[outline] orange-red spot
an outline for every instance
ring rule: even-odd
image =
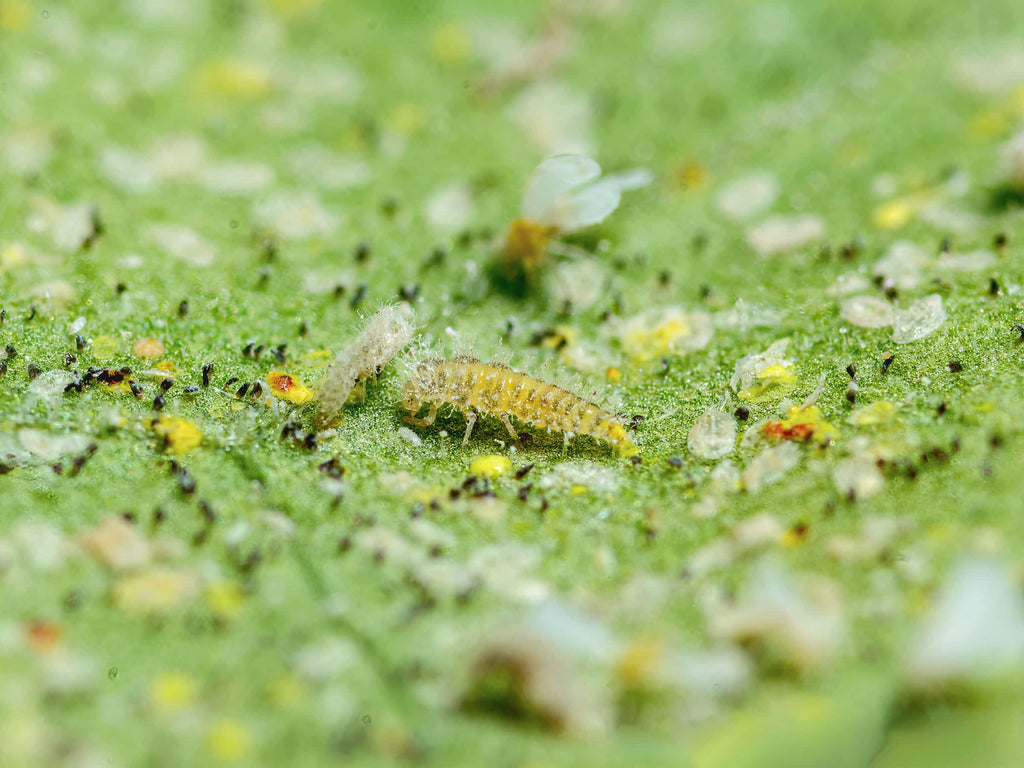
[[[59,625],[41,620],[34,620],[29,622],[25,629],[28,644],[34,651],[42,653],[51,651],[62,641],[63,631]]]

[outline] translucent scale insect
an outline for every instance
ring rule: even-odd
[[[467,444],[479,414],[491,415],[501,420],[513,440],[518,443],[518,434],[512,425],[512,418],[539,428],[564,432],[566,444],[574,434],[586,434],[611,445],[619,456],[632,457],[639,452],[620,420],[614,414],[566,389],[537,379],[499,363],[485,363],[468,356],[457,356],[451,360],[429,359],[419,364],[404,387],[402,405],[408,411],[407,422],[422,427],[434,423],[440,405],[449,404],[467,414],[467,426],[462,445]],[[416,418],[424,406],[430,408],[425,418]]]
[[[326,426],[335,418],[357,386],[364,386],[367,380],[375,376],[400,352],[412,341],[414,333],[410,308],[399,305],[389,305],[381,308],[368,320],[363,330],[352,343],[339,353],[329,369],[320,389],[317,421],[320,426]]]

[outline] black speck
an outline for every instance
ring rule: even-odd
[[[210,382],[210,377],[214,367],[212,362],[203,365],[202,370],[202,385],[204,388],[209,386]]]
[[[1006,247],[1008,243],[1008,237],[1005,233],[1001,232],[994,236],[993,241],[993,246],[997,249],[1002,249]]]
[[[126,283],[122,282],[117,282],[115,289],[118,296],[122,295],[127,289]]]
[[[398,293],[400,299],[408,303],[414,303],[417,299],[419,297],[420,289],[418,284],[407,284],[400,286]]]
[[[520,468],[516,471],[514,476],[516,480],[521,480],[534,468],[535,464],[532,463]]]
[[[250,395],[253,399],[257,399],[261,397],[263,393],[263,389],[261,383],[257,381],[253,385]]]
[[[34,303],[30,305],[30,309],[28,314],[25,318],[26,322],[33,320],[37,314],[37,308]]]
[[[27,372],[29,379],[35,379],[42,373],[42,369],[37,365],[31,362],[27,367]]]
[[[17,352],[16,348],[12,345],[8,344],[5,348],[5,355],[7,360],[13,359],[17,356]]]
[[[354,309],[358,307],[365,299],[368,293],[368,287],[366,283],[360,283],[357,287],[355,292],[350,302],[350,307]]]
[[[227,389],[237,382],[239,381],[238,377],[231,377],[224,383],[223,389]]]
[[[635,455],[630,458],[631,465],[638,467],[642,465],[642,459],[639,455]]]
[[[201,388],[197,385],[193,384],[187,386],[183,391],[184,394],[189,395],[193,395],[199,392]]]
[[[363,241],[356,246],[353,253],[354,258],[357,263],[364,263],[371,257],[371,247],[367,242]]]
[[[882,361],[883,372],[887,372],[891,366],[894,360],[894,354],[888,353],[883,356]]]
[[[166,404],[166,400],[163,394],[158,393],[155,397],[152,406],[154,411],[160,411],[164,408]]]
[[[249,388],[250,384],[245,381],[238,389],[235,394],[237,398],[244,398]]]
[[[852,380],[856,381],[857,377],[857,370],[855,364],[851,363],[846,367],[846,371],[851,379]]]
[[[177,311],[179,317],[183,319],[187,317],[189,313],[189,304],[188,300],[182,300],[179,304]]]
[[[196,487],[195,481],[186,468],[182,467],[178,470],[177,484],[180,490],[187,494],[190,494],[194,492]]]
[[[306,337],[308,334],[308,326],[307,322],[303,320],[300,323],[298,330],[298,335],[301,337]]]
[[[960,361],[954,359],[949,362],[947,368],[953,373],[959,373],[963,371],[963,367]]]
[[[207,500],[200,500],[198,503],[199,509],[203,517],[210,525],[216,521],[216,516]]]
[[[991,296],[997,296],[1002,295],[1002,290],[997,280],[993,277],[989,279],[988,294]]]
[[[82,352],[86,346],[86,341],[81,335],[76,333],[75,335],[76,349],[78,352]]]
[[[161,381],[159,386],[162,392],[166,392],[170,390],[173,386],[173,382],[170,378],[166,378]]]
[[[129,387],[132,393],[136,398],[140,398],[143,393],[143,388],[138,383],[133,380],[129,381]]]
[[[676,456],[672,456],[667,459],[667,464],[672,467],[676,469],[680,469],[683,465],[682,459]]]
[[[1017,342],[1019,343],[1024,342],[1024,325],[1018,323],[1013,325],[1013,329],[1018,335]]]
[[[947,410],[947,406],[945,402],[941,402],[936,409],[937,415],[941,417],[945,414]]]
[[[70,353],[66,353],[64,359],[65,367],[68,367],[77,363],[77,358],[74,354]]]
[[[847,401],[851,404],[855,404],[859,389],[855,381],[851,381],[847,389],[846,393],[846,397]]]
[[[749,408],[745,406],[739,406],[734,412],[735,418],[740,421],[745,421],[749,418],[750,414]]]
[[[517,497],[520,502],[526,502],[528,498],[529,494],[533,487],[532,483],[520,487],[517,493]]]

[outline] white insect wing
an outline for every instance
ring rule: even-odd
[[[521,213],[524,218],[537,222],[544,222],[560,199],[572,190],[597,178],[601,172],[600,165],[590,158],[582,155],[556,155],[545,160],[537,167],[526,186],[522,200]]]
[[[569,198],[568,214],[563,221],[559,222],[560,228],[564,231],[569,232],[598,223],[603,220],[617,208],[621,199],[621,193],[620,189],[614,180],[601,180],[574,194]]]

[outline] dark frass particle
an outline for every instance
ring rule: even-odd
[[[177,313],[179,317],[183,319],[187,317],[189,313],[189,304],[188,300],[182,300],[178,306]]]
[[[239,381],[238,377],[232,377],[227,380],[223,386],[223,389],[226,390],[234,384]]]
[[[216,522],[216,516],[207,500],[200,500],[198,503],[199,509],[204,519],[209,524]]]
[[[0,309],[0,327],[2,327],[6,321],[7,313],[7,309]]]
[[[120,297],[127,289],[127,285],[123,282],[118,282],[115,287],[116,293]]]
[[[855,364],[851,363],[846,367],[846,371],[848,374],[851,380],[856,381],[857,379],[857,369]]]
[[[77,363],[77,358],[74,354],[70,353],[66,353],[64,359],[65,367],[69,367]]]
[[[271,348],[270,353],[279,363],[284,364],[286,361],[286,357],[287,343],[283,343],[272,349]]]
[[[143,388],[138,383],[133,380],[129,380],[129,387],[132,393],[136,398],[140,398],[143,394]]]
[[[1018,323],[1013,325],[1013,329],[1018,336],[1017,341],[1019,343],[1024,342],[1024,325]]]
[[[365,299],[368,293],[368,287],[366,283],[360,283],[357,287],[355,293],[350,301],[350,307],[354,309],[358,307]]]
[[[166,404],[166,400],[162,393],[159,393],[154,397],[152,409],[155,411],[160,411],[164,408]]]
[[[400,300],[411,304],[416,302],[419,296],[420,288],[418,284],[412,283],[401,285],[398,294]]]
[[[851,380],[846,391],[846,399],[851,404],[855,404],[857,396],[859,392],[859,387],[856,381]]]
[[[341,479],[345,473],[345,468],[341,463],[339,458],[336,454],[328,460],[318,465],[318,470],[335,479]]]
[[[255,342],[250,342],[242,349],[242,356],[246,358],[253,358],[257,356],[254,354]]]
[[[253,399],[258,399],[262,396],[263,392],[263,388],[261,383],[258,381],[253,384],[252,389],[250,395]]]
[[[30,380],[34,380],[36,378],[42,373],[42,369],[34,363],[30,363],[27,367],[27,374]]]
[[[201,388],[197,385],[193,384],[185,387],[183,393],[187,395],[193,395],[199,393]]]
[[[238,389],[235,394],[238,399],[244,398],[248,391],[250,384],[245,381]]]
[[[16,348],[12,345],[8,344],[5,348],[5,355],[7,360],[13,359],[17,356],[17,352]]]
[[[6,359],[0,359],[0,378],[6,376],[7,372],[7,363]]]
[[[190,494],[194,493],[196,486],[195,481],[187,469],[183,467],[178,468],[177,482],[178,488],[186,494]]]
[[[937,406],[936,411],[937,416],[941,417],[945,414],[947,410],[947,404],[943,401]]]
[[[988,294],[991,296],[997,296],[1002,295],[1002,290],[997,280],[993,277],[989,279]]]
[[[674,469],[678,469],[682,468],[683,464],[682,459],[676,456],[672,456],[667,459],[667,464]]]
[[[994,236],[993,241],[993,247],[998,250],[1002,250],[1007,246],[1008,242],[1008,236],[1004,232],[1000,232]]]
[[[30,305],[30,311],[25,318],[25,322],[32,321],[36,317],[37,313],[37,308],[34,303]]]
[[[949,362],[947,366],[951,373],[961,373],[963,370],[963,366],[959,360],[954,359]]]
[[[532,483],[520,487],[517,492],[517,497],[520,502],[526,502],[528,498],[529,494],[533,487]]]
[[[887,372],[891,366],[894,361],[894,355],[890,353],[886,353],[882,358],[882,362],[883,372]]]
[[[745,406],[739,406],[734,412],[735,418],[740,421],[745,421],[749,418],[750,414],[749,408]]]
[[[159,385],[161,391],[165,393],[171,389],[173,385],[173,380],[166,378],[162,379]]]
[[[366,241],[358,243],[353,252],[353,255],[356,262],[361,264],[366,262],[371,257],[371,247]]]
[[[306,321],[302,320],[300,323],[297,333],[298,333],[299,337],[307,337],[309,329]]]
[[[210,382],[210,378],[214,367],[212,362],[203,365],[202,370],[202,385],[204,388],[209,386]]]
[[[515,472],[514,476],[516,480],[521,480],[536,466],[532,463],[520,468]]]
[[[86,341],[81,335],[76,333],[75,335],[76,349],[79,352],[83,352],[86,346]]]

